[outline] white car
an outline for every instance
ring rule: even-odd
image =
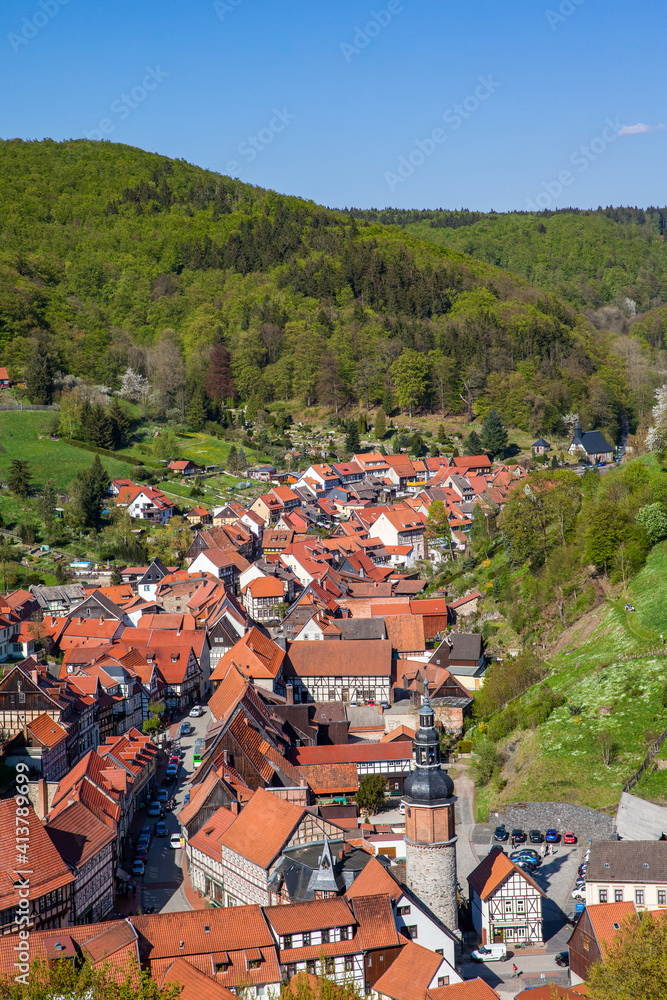
[[[192,707],[189,713],[189,717],[196,718],[200,717],[203,713],[204,709],[197,705]]]
[[[577,900],[581,900],[585,901],[586,897],[586,893],[585,889],[575,888],[572,892],[572,898]]]
[[[180,833],[172,833],[170,840],[170,847],[174,849],[179,849],[182,845],[182,839]]]

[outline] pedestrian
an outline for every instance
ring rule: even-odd
[[[515,963],[512,966],[512,976],[513,978],[517,977],[518,973],[518,968]]]

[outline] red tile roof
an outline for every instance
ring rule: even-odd
[[[490,985],[480,978],[476,979],[441,987],[428,989],[426,993],[426,1000],[499,1000],[499,995]],[[531,991],[530,997],[536,997],[541,987],[536,991]],[[548,998],[551,1000],[551,993]]]
[[[632,900],[622,902],[612,902],[587,906],[586,910],[596,939],[601,951],[604,955],[605,947],[617,934],[624,921],[637,918],[636,908]]]
[[[31,805],[27,806],[28,816],[22,819],[22,826],[28,828],[28,848],[24,867],[30,870],[29,880],[29,899],[36,899],[48,892],[71,884],[75,878],[49,837]],[[0,909],[6,909],[19,905],[19,889],[23,880],[15,870],[22,867],[22,855],[13,852],[17,841],[17,804],[13,798],[0,800],[0,843],[3,847],[4,866],[0,873]]]
[[[398,956],[378,980],[374,984],[374,991],[395,1000],[424,1000],[426,990],[444,960],[441,956],[409,940],[404,946]]]
[[[285,652],[279,646],[266,636],[257,628],[253,626],[218,662],[211,674],[211,680],[214,682],[225,678],[232,663],[242,674],[255,678],[274,679],[278,673],[285,657]]]
[[[43,713],[28,723],[27,728],[43,745],[52,748],[63,740],[67,738],[67,730],[54,720],[47,713]]]
[[[310,766],[306,765],[298,765],[298,771],[301,777],[305,778],[314,795],[353,794],[358,791],[359,783],[357,769],[354,763],[346,763],[334,764],[319,763]]]
[[[248,803],[220,839],[221,844],[262,868],[267,868],[280,852],[305,813],[303,808],[280,798],[262,788],[258,788]]]
[[[182,958],[177,958],[171,965],[163,977],[160,986],[178,985],[182,988],[178,996],[179,1000],[237,1000],[235,993],[223,986]]]
[[[406,742],[398,741],[394,743],[365,743],[338,745],[305,747],[296,748],[293,752],[297,765],[336,764],[351,762],[356,763],[363,763],[369,761],[387,761],[412,760],[412,746]]]
[[[318,899],[302,902],[297,905],[264,907],[264,913],[277,935],[294,934],[321,929],[354,925],[356,921],[348,904],[343,897],[333,897],[325,899]]]
[[[285,676],[309,677],[316,676],[379,676],[390,677],[392,672],[392,646],[390,640],[347,640],[343,642],[318,642],[298,641],[289,643],[285,665]]]
[[[486,900],[509,878],[514,874],[518,874],[543,896],[545,896],[544,892],[530,876],[510,860],[508,856],[503,853],[502,849],[496,845],[467,878],[470,885],[478,894],[482,900]]]
[[[346,892],[347,899],[354,899],[359,896],[368,896],[378,893],[385,894],[396,902],[405,892],[383,864],[382,865],[374,856],[366,865]]]
[[[352,905],[358,924],[358,934],[360,947],[365,950],[398,946],[400,942],[396,928],[389,894],[380,894],[375,890],[372,895],[357,895],[352,900]]]

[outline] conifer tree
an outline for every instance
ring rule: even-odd
[[[130,434],[130,422],[125,411],[116,398],[112,399],[108,407],[107,416],[110,423],[110,427],[113,450],[117,450],[122,447],[128,442]]]
[[[385,436],[387,428],[386,421],[386,417],[384,409],[381,407],[376,416],[375,423],[375,434],[378,441],[382,441]]]
[[[15,495],[26,499],[30,493],[31,481],[32,475],[28,461],[17,459],[13,459],[10,464],[8,479],[8,484],[9,488]]]
[[[35,503],[35,507],[48,533],[51,529],[55,520],[55,509],[57,505],[58,495],[55,488],[55,484],[53,479],[49,479],[45,485],[41,494],[37,499]]]
[[[200,431],[203,427],[207,419],[207,415],[203,400],[202,393],[198,391],[194,393],[186,412],[186,417],[188,425],[193,431]]]
[[[30,400],[33,404],[48,405],[52,402],[53,386],[53,370],[52,359],[45,345],[39,343],[31,353],[24,372],[27,391]]]
[[[507,432],[498,413],[492,409],[489,411],[482,430],[481,441],[484,451],[488,453],[491,458],[504,452],[507,447],[508,441],[508,437]]]
[[[483,450],[482,443],[479,436],[475,430],[472,430],[465,442],[464,450],[466,455],[473,456],[477,456],[481,454]]]
[[[360,442],[359,429],[357,423],[351,422],[346,435],[345,443],[346,449],[353,454],[358,453],[360,448]]]
[[[210,364],[205,379],[206,392],[212,400],[224,400],[236,398],[236,390],[231,368],[232,357],[229,351],[223,343],[217,343],[211,348],[210,357]]]

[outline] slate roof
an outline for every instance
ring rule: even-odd
[[[593,841],[591,845],[586,881],[608,883],[618,882],[629,883],[667,883],[667,841]]]
[[[571,446],[570,447],[577,445],[583,448],[587,455],[613,452],[613,448],[606,440],[599,430],[583,432],[579,424],[577,424]]]

